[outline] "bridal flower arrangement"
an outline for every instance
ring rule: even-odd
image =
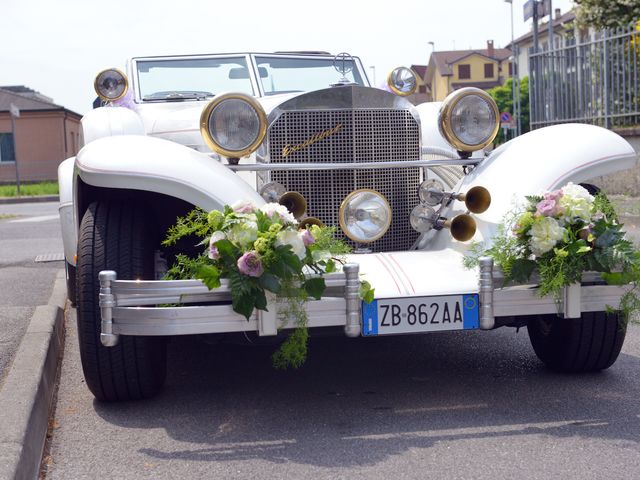
[[[527,282],[535,272],[539,278],[539,292],[541,296],[552,295],[559,300],[563,287],[581,281],[582,273],[586,271],[601,272],[602,279],[609,284],[634,284],[634,288],[625,295],[619,308],[626,313],[640,307],[635,291],[640,281],[640,253],[626,237],[613,207],[604,194],[593,196],[581,186],[570,183],[560,189],[547,192],[542,195],[526,197],[526,204],[509,213],[501,224],[490,248],[485,249],[479,244],[472,246],[472,254],[464,261],[468,267],[474,266],[480,256],[490,256],[503,271],[506,282]]]
[[[194,257],[179,253],[167,274],[167,279],[199,279],[210,289],[220,287],[222,278],[229,279],[233,310],[249,319],[255,309],[267,310],[267,291],[275,294],[278,301],[285,304],[284,316],[296,322],[297,327],[273,356],[274,365],[279,368],[298,367],[306,361],[308,337],[305,303],[309,298],[320,299],[325,289],[324,273],[335,272],[343,262],[344,255],[350,251],[350,247],[334,237],[335,228],[314,226],[299,230],[297,221],[285,207],[276,203],[267,203],[259,208],[248,202],[239,202],[231,206],[225,206],[223,212],[214,210],[208,213],[196,208],[181,218],[168,230],[164,245],[170,246],[190,238],[196,238],[202,251]],[[362,280],[360,294],[365,301],[373,300],[373,288]]]

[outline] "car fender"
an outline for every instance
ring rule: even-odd
[[[463,193],[477,185],[487,188],[491,195],[491,205],[485,213],[473,215],[477,223],[477,231],[473,241],[484,241],[491,238],[507,213],[513,210],[517,202],[524,202],[525,196],[541,194],[546,191],[557,189],[571,182],[578,184],[600,176],[635,167],[637,163],[636,153],[629,143],[617,134],[604,128],[585,124],[562,124],[532,131],[502,145],[461,180],[455,191]],[[469,243],[457,242],[441,231],[430,248],[442,248],[449,246],[464,250],[468,248]],[[456,200],[446,215],[449,219],[466,211],[464,203]]]
[[[77,245],[77,225],[74,218],[73,197],[73,177],[75,157],[71,157],[61,162],[58,168],[59,202],[59,212],[64,252],[65,258],[68,263],[75,266],[75,257]]]
[[[142,120],[138,114],[130,109],[122,107],[101,107],[90,111],[84,115],[81,121],[84,143],[88,144],[100,138],[123,135],[144,135],[145,131]]]
[[[206,210],[221,209],[226,205],[241,200],[249,201],[257,205],[262,205],[264,201],[251,185],[224,165],[208,155],[169,141],[152,137],[124,135],[99,139],[85,146],[77,155],[75,165],[75,174],[85,183],[99,188],[140,190],[158,193],[177,198]]]

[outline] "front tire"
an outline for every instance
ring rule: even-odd
[[[534,316],[530,318],[527,325],[530,341],[537,356],[546,366],[556,371],[569,373],[588,372],[602,370],[611,366],[617,359],[622,347],[626,333],[626,326],[620,321],[618,313],[596,312],[584,312],[580,318],[572,319],[562,318],[556,315],[544,315]]]
[[[141,205],[107,201],[99,201],[91,204],[84,215],[80,228],[77,269],[78,282],[77,297],[77,319],[81,361],[86,382],[90,390],[98,400],[107,401],[136,400],[153,396],[162,388],[166,374],[166,348],[164,338],[157,337],[120,336],[118,345],[106,348],[100,343],[101,317],[98,301],[99,287],[98,273],[103,270],[116,270],[119,279],[154,279],[154,258],[153,226],[148,219],[148,213]]]

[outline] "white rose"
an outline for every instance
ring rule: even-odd
[[[306,248],[303,241],[301,234],[299,232],[292,230],[283,230],[278,233],[276,237],[275,246],[290,245],[294,254],[301,260],[305,259],[306,253]]]
[[[561,189],[563,195],[575,198],[579,198],[587,200],[590,204],[593,201],[594,197],[583,187],[570,182]]]
[[[264,214],[273,219],[273,216],[277,214],[283,221],[293,224],[297,224],[297,220],[286,207],[280,204],[271,202],[273,203],[268,203],[260,207],[260,209]]]
[[[531,236],[530,245],[531,251],[535,256],[539,256],[551,250],[558,242],[564,238],[564,230],[554,218],[550,217],[538,217],[529,231],[529,235]]]
[[[563,212],[563,216],[570,218],[578,218],[588,222],[591,216],[591,209],[594,198],[586,189],[578,185],[569,182],[566,186],[561,189],[563,194],[559,200],[559,204]]]

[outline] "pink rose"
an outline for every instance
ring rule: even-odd
[[[221,240],[226,238],[225,234],[221,231],[217,231],[212,234],[210,239],[209,246],[208,257],[213,260],[217,260],[220,256],[217,248],[214,244]]]
[[[308,246],[316,242],[311,232],[307,229],[304,229],[301,234],[302,240],[305,246]]]
[[[237,261],[237,265],[240,272],[248,276],[255,277],[260,277],[264,271],[259,255],[254,251],[248,251],[241,256]]]
[[[232,209],[233,209],[235,213],[251,213],[255,210],[255,206],[251,203],[247,201],[238,201],[232,205]]]
[[[544,194],[544,199],[547,200],[552,200],[556,203],[563,195],[563,193],[561,189],[549,192],[548,192]]]
[[[536,209],[536,215],[550,217],[552,217],[558,213],[558,206],[556,201],[551,199],[544,199],[537,204]]]

